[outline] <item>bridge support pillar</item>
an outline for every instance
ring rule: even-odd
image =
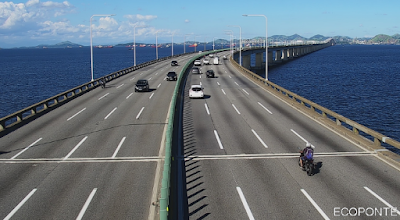
[[[263,64],[263,53],[256,53],[255,60],[255,68],[257,69],[261,69]]]
[[[251,55],[244,55],[246,56],[242,56],[242,65],[244,68],[249,69],[251,68]]]
[[[271,52],[268,52],[268,63],[272,63],[270,64],[274,63],[273,54],[272,50]]]
[[[282,60],[281,61],[282,55],[282,51],[280,50],[276,50],[275,53],[275,61],[276,63],[280,63]]]
[[[289,51],[288,49],[284,49],[283,52],[282,60],[283,59],[285,61],[288,59]]]

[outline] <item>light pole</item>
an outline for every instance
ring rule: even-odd
[[[229,30],[224,31],[228,33],[229,31],[230,39],[230,47],[231,57],[233,53],[232,48],[232,41],[233,31]]]
[[[197,44],[196,43],[196,34],[194,37],[194,43],[195,51],[196,53]],[[201,36],[199,35],[197,35],[197,36]]]
[[[173,41],[173,37],[174,35],[172,33],[172,52],[171,51],[172,55],[171,56],[175,55],[173,53],[174,52],[173,49],[173,45],[174,45]]]
[[[239,63],[241,67],[242,65],[242,57],[241,53],[242,49],[242,39],[241,30],[241,26],[233,25],[229,25],[229,27],[239,27],[240,31],[240,44],[239,49],[240,47],[239,56]]]
[[[156,31],[156,58],[158,61],[158,41],[157,43],[158,37],[158,32],[160,31]]]
[[[133,45],[134,49],[134,66],[136,66],[136,48],[135,35],[135,31],[136,27],[145,27],[143,26],[134,26],[134,41]]]
[[[215,50],[215,38],[217,37],[213,37],[213,50]]]
[[[266,21],[266,35],[265,44],[265,48],[266,52],[265,50],[266,56],[265,54],[266,59],[265,64],[266,62],[265,67],[265,79],[268,80],[268,31],[267,27],[268,23],[267,17],[264,15],[242,15],[245,16],[262,17],[264,17]]]
[[[104,17],[114,16],[114,14],[105,15],[99,14],[95,14],[90,17],[90,40],[91,56],[91,81],[95,80],[93,78],[93,53],[92,36],[92,18],[98,16],[103,16],[101,17],[106,16]]]

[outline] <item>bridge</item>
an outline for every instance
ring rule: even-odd
[[[202,66],[202,72],[212,68],[216,73],[216,78],[206,78],[204,73],[197,75],[189,73],[193,60],[210,53],[180,55],[125,69],[107,76],[108,83],[105,89],[99,88],[97,80],[70,90],[2,119],[2,135],[0,139],[1,189],[0,195],[1,217],[5,219],[182,219],[326,219],[373,216],[377,218],[394,218],[400,214],[396,207],[400,204],[400,183],[398,157],[380,146],[384,143],[399,148],[399,143],[337,114],[259,77],[240,66],[229,56],[230,51],[217,51],[220,56],[226,55],[230,58],[219,65]],[[298,151],[304,147],[306,141],[316,147],[315,161],[318,167],[314,176],[307,176],[297,165]],[[189,85],[202,83],[205,94],[205,99],[188,99]],[[134,93],[134,83],[141,78],[149,80],[151,92]],[[164,81],[165,76],[168,71],[176,71],[179,76],[178,81]],[[170,66],[171,59],[176,59],[180,66],[174,67]]]

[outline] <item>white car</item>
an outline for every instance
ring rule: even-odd
[[[204,90],[202,86],[200,85],[191,85],[191,87],[189,91],[189,98],[204,98],[204,94],[203,90]]]
[[[204,65],[209,65],[210,64],[208,59],[204,59],[203,62]]]
[[[195,66],[201,66],[201,61],[199,60],[195,60],[194,63]]]

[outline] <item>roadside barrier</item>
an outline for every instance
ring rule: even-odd
[[[0,137],[3,136],[9,132],[14,130],[58,107],[79,96],[96,88],[101,85],[100,81],[102,77],[92,81],[76,87],[39,102],[0,119]],[[150,65],[173,58],[193,53],[195,52],[180,54],[172,56],[164,57],[157,60],[154,60],[139,64],[138,65],[123,69],[104,76],[107,82],[111,81],[119,77],[137,70]]]
[[[380,133],[368,128],[337,113],[319,105],[284,88],[263,78],[238,64],[231,56],[230,60],[233,66],[254,82],[278,95],[290,104],[300,110],[307,110],[303,111],[313,118],[321,122],[338,132],[358,143],[376,152],[395,163],[400,164],[398,154],[400,154],[400,142],[397,141]],[[397,154],[393,153],[382,146],[382,144],[387,146],[397,153]]]

